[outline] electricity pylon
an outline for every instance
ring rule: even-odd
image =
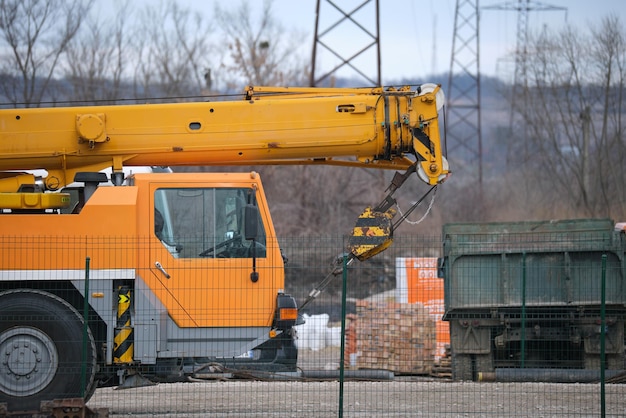
[[[523,109],[526,104],[526,93],[528,90],[528,81],[527,77],[528,63],[528,42],[529,20],[529,12],[534,11],[565,11],[567,14],[567,8],[550,5],[531,0],[517,0],[491,5],[483,8],[489,10],[517,11],[517,27],[515,57],[515,64],[513,86],[511,100],[510,130],[512,129],[514,115],[519,108]]]
[[[323,82],[327,84],[332,84],[332,80],[328,80],[339,68],[348,67],[373,85],[381,86],[381,61],[379,11],[379,0],[365,0],[351,10],[344,10],[336,1],[324,0],[324,8],[330,12],[334,9],[340,17],[333,23],[320,29],[321,0],[317,0],[316,11],[314,40],[312,54],[310,80],[308,84],[312,87],[317,86]],[[341,29],[349,24],[353,29],[355,28],[365,35],[366,42],[360,50],[351,50],[347,52],[340,50],[345,48],[346,43],[344,39],[339,44],[333,44],[331,36],[327,36],[333,32],[340,33]],[[338,63],[334,68],[319,76],[316,73],[318,45],[338,59]],[[377,74],[375,80],[366,74],[364,69],[360,69],[356,61],[364,56],[365,52],[369,52],[375,48]],[[357,17],[357,13],[366,14],[371,11],[367,6],[374,2],[374,22],[364,24]],[[374,31],[367,28],[374,26]],[[360,39],[354,36],[350,39]],[[372,67],[368,64],[367,69]]]
[[[480,105],[480,65],[479,42],[479,0],[457,0],[456,3],[452,49],[447,96],[446,118],[447,128],[447,142],[448,158],[456,161],[450,165],[456,167],[458,171],[465,171],[460,175],[465,178],[469,176],[476,180],[482,191],[483,172],[482,161],[483,152],[482,143]],[[468,167],[475,167],[475,170],[466,171]]]

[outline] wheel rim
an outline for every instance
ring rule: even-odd
[[[15,327],[0,334],[0,385],[6,394],[22,397],[32,395],[42,390],[54,379],[58,366],[58,353],[52,339],[46,334],[37,329],[29,327]]]

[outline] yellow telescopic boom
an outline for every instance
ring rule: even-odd
[[[438,86],[430,84],[416,88],[298,88],[246,87],[243,100],[163,104],[147,104],[108,106],[15,109],[0,110],[0,172],[43,169],[49,173],[44,180],[45,189],[55,190],[73,181],[75,173],[113,168],[113,182],[121,183],[123,166],[191,166],[279,164],[329,164],[392,169],[406,169],[416,163],[418,175],[428,184],[435,185],[448,175],[448,167],[443,155],[439,130],[438,111],[443,104],[443,94]]]

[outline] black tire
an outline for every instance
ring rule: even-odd
[[[605,354],[605,369],[612,370],[624,370],[624,354],[612,354]],[[584,362],[584,368],[590,370],[600,370],[601,366],[601,360],[599,354],[589,354],[585,353]]]
[[[475,355],[476,373],[475,379],[477,379],[479,373],[491,373],[495,372],[493,357],[491,352],[487,354],[479,354]]]
[[[452,374],[453,380],[458,381],[470,381],[474,380],[474,376],[472,364],[472,358],[470,354],[455,354],[453,351],[452,356]]]
[[[89,329],[87,334],[86,375],[84,391],[82,387],[83,358],[83,320],[80,314],[68,303],[56,296],[45,292],[34,290],[12,290],[0,294],[0,403],[6,402],[9,411],[40,411],[40,401],[67,398],[79,398],[84,395],[86,402],[95,389],[96,351],[94,339]]]

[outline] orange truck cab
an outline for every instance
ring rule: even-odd
[[[146,377],[167,380],[180,379],[200,372],[210,364],[220,364],[225,368],[270,369],[274,371],[295,372],[297,357],[293,329],[297,316],[296,300],[284,293],[283,261],[258,173],[171,173],[137,174],[128,178],[125,187],[98,187],[78,213],[54,214],[8,213],[0,215],[2,291],[0,345],[7,360],[0,381],[0,402],[36,408],[40,398],[53,398],[60,393],[76,395],[95,389],[97,383],[117,384],[126,377],[119,370],[136,370]],[[53,373],[53,367],[37,367],[43,361],[79,371],[83,354],[83,306],[88,305],[86,343],[86,381],[81,389],[73,373]],[[46,388],[35,397],[22,396],[32,386]],[[68,335],[62,342],[53,343],[59,333]]]

